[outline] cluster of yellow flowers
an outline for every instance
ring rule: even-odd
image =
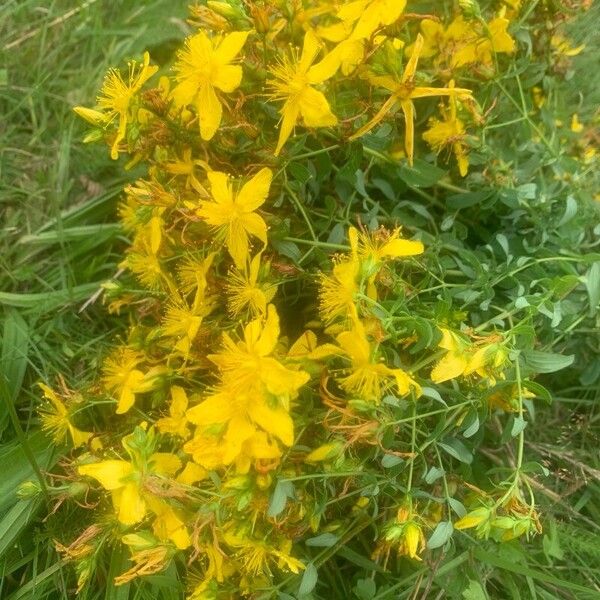
[[[288,169],[299,157],[320,154],[323,145],[343,146],[368,134],[380,124],[403,131],[404,157],[412,165],[415,151],[415,104],[428,97],[446,97],[422,136],[436,153],[447,147],[455,153],[460,175],[468,173],[467,119],[474,124],[481,117],[470,89],[454,85],[465,74],[488,77],[495,72],[499,54],[516,51],[503,13],[487,22],[466,12],[446,23],[439,17],[408,14],[403,0],[300,0],[249,2],[247,12],[236,3],[210,1],[192,8],[192,23],[198,27],[160,78],[147,53],[124,74],[115,68],[108,71],[95,107],[74,109],[94,127],[86,139],[107,141],[112,159],[128,153],[128,168],[146,162],[148,174],[126,188],[119,216],[131,240],[121,267],[133,275],[138,285],[107,282],[105,290],[111,312],[126,311],[131,320],[127,335],[103,362],[101,378],[76,395],[42,386],[48,402],[41,419],[58,444],[68,436],[74,451],[69,474],[95,502],[88,530],[59,551],[77,564],[80,590],[89,583],[103,547],[116,539],[131,550],[132,567],[116,578],[116,585],[165,569],[172,560],[184,557],[192,567],[189,583],[193,600],[216,598],[268,589],[277,572],[299,573],[307,566],[292,544],[318,532],[341,533],[358,513],[375,526],[370,510],[374,494],[361,475],[379,471],[379,462],[402,466],[394,493],[380,495],[378,513],[388,520],[380,529],[372,556],[387,560],[391,551],[417,559],[426,549],[425,539],[444,519],[438,491],[413,499],[414,463],[431,446],[417,421],[427,428],[434,422],[415,415],[421,398],[440,398],[434,386],[449,381],[472,390],[476,398],[428,415],[448,413],[448,433],[469,418],[472,403],[523,415],[523,386],[494,387],[513,366],[510,337],[496,331],[438,328],[438,348],[416,362],[417,336],[398,338],[395,327],[410,316],[390,313],[384,306],[389,299],[410,300],[410,276],[421,271],[422,241],[401,236],[400,227],[369,228],[347,224],[348,246],[323,243],[344,251],[311,272],[282,261],[273,242],[285,241],[283,197],[295,196],[288,183]],[[455,477],[444,492],[462,494],[471,511],[456,500],[457,528],[476,527],[479,535],[507,539],[540,530],[534,506],[523,499],[518,475],[496,499]],[[338,499],[328,503],[310,482],[322,476],[339,482]],[[290,284],[304,282],[304,300],[292,304]],[[317,136],[317,150],[306,142],[305,129]],[[446,443],[452,457],[462,450]]]

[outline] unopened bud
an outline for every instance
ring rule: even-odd
[[[459,0],[459,5],[462,12],[464,16],[468,19],[481,18],[481,10],[479,5],[476,0]]]
[[[41,486],[38,482],[32,481],[25,481],[18,486],[16,493],[17,497],[21,499],[29,499],[34,497],[41,493]]]
[[[268,13],[265,7],[256,6],[252,6],[250,10],[256,31],[260,34],[266,34],[270,30],[271,26]]]

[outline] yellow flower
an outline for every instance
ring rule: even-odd
[[[261,253],[257,253],[242,270],[230,271],[226,286],[229,310],[232,316],[238,316],[245,311],[249,311],[254,316],[266,315],[267,307],[275,295],[277,288],[275,284],[264,282],[259,282],[259,275],[268,273],[269,263],[261,265]]]
[[[141,522],[150,510],[155,516],[153,527],[156,535],[163,540],[170,540],[180,549],[187,548],[191,542],[183,520],[171,506],[157,493],[161,490],[160,483],[173,486],[168,482],[181,467],[181,462],[175,455],[168,453],[153,453],[147,459],[143,453],[131,446],[126,437],[122,443],[131,456],[131,460],[112,459],[78,466],[78,474],[92,478],[99,482],[102,487],[111,493],[113,503],[119,522],[129,526]]]
[[[431,379],[437,384],[461,376],[468,376],[474,373],[494,384],[497,377],[503,378],[502,372],[498,374],[498,370],[502,367],[508,358],[508,353],[505,347],[498,343],[499,339],[495,334],[480,341],[478,346],[472,345],[461,336],[447,329],[441,328],[442,338],[438,346],[448,352],[440,359],[431,372]]]
[[[306,567],[303,563],[290,555],[292,544],[291,540],[280,541],[278,548],[261,539],[257,539],[244,532],[226,532],[224,536],[225,541],[230,547],[235,548],[235,556],[240,559],[240,564],[243,565],[243,570],[254,578],[272,575],[271,567],[276,565],[279,569],[297,574]]]
[[[409,162],[412,166],[414,153],[414,122],[415,112],[413,99],[436,96],[471,95],[470,90],[459,88],[444,88],[424,87],[416,86],[415,77],[418,61],[424,42],[423,36],[418,34],[412,54],[400,79],[398,80],[390,76],[374,76],[370,78],[374,84],[383,87],[392,93],[371,121],[362,127],[350,137],[351,140],[361,137],[378,125],[393,108],[399,105],[404,115],[405,125],[405,149]]]
[[[409,521],[404,525],[403,539],[398,548],[398,555],[405,555],[413,559],[420,561],[422,560],[419,556],[419,552],[422,552],[425,548],[425,538],[420,526],[413,521]]]
[[[76,448],[87,443],[93,435],[93,433],[80,430],[72,424],[70,412],[63,401],[53,390],[43,383],[38,384],[42,390],[45,399],[48,400],[51,406],[47,406],[41,407],[39,411],[42,424],[42,429],[49,432],[56,444],[62,444],[68,432],[70,436],[74,447]]]
[[[269,400],[266,396],[255,393],[244,393],[223,388],[207,398],[203,402],[187,411],[187,419],[198,426],[195,436],[184,446],[184,450],[192,455],[195,462],[207,469],[213,469],[236,462],[240,472],[246,472],[252,460],[278,459],[281,454],[278,445],[265,436],[265,432],[276,437],[284,445],[291,446],[294,439],[294,426],[292,418],[282,403]],[[211,435],[212,430],[219,432]]]
[[[376,556],[380,555],[382,551],[388,553],[391,548],[395,547],[399,556],[403,555],[418,561],[422,560],[419,555],[426,547],[425,538],[421,527],[415,519],[412,509],[405,507],[399,508],[396,520],[390,523],[386,527],[384,537],[379,546]]]
[[[351,257],[336,261],[333,267],[331,275],[321,274],[320,279],[319,302],[320,313],[325,321],[331,322],[340,317],[347,318],[356,315],[355,297],[360,289],[360,283],[358,279],[360,268],[360,264],[356,258]]]
[[[242,77],[242,66],[231,64],[243,47],[250,32],[234,32],[211,40],[201,29],[199,33],[187,39],[184,49],[179,52],[174,68],[178,84],[171,93],[177,107],[185,107],[193,103],[197,111],[201,136],[203,140],[210,140],[216,132],[220,124],[222,116],[222,105],[215,90],[230,93],[239,87]]]
[[[270,96],[277,100],[283,100],[284,104],[280,111],[282,118],[277,146],[274,155],[278,156],[283,146],[292,133],[297,122],[302,118],[304,125],[308,127],[323,127],[332,126],[337,123],[337,118],[331,111],[329,104],[323,93],[315,89],[315,85],[322,83],[332,77],[339,67],[339,61],[326,56],[321,62],[313,65],[321,45],[313,32],[309,31],[305,35],[302,53],[299,59],[291,60],[285,58],[282,63],[271,71],[275,79],[270,81],[273,91]]]
[[[138,65],[135,60],[128,63],[129,72],[127,83],[123,78],[119,70],[110,69],[106,75],[97,102],[99,111],[78,107],[74,107],[75,113],[97,126],[108,126],[113,120],[118,118],[118,129],[111,148],[111,159],[118,159],[118,147],[121,141],[125,139],[127,123],[131,120],[132,101],[143,85],[159,68],[155,66],[149,66],[150,55],[146,52],[143,57],[143,63]]]
[[[446,146],[450,146],[456,157],[459,169],[460,175],[464,177],[468,173],[469,160],[463,141],[466,136],[464,123],[457,116],[457,98],[449,97],[450,112],[442,108],[442,120],[432,118],[429,123],[429,129],[423,133],[423,139],[431,146],[434,151],[438,153]],[[454,81],[449,81],[449,87],[454,87]]]
[[[195,303],[205,302],[212,303],[214,298],[205,294],[208,288],[208,282],[207,278],[213,263],[216,253],[213,252],[204,257],[188,256],[182,261],[178,269],[179,292],[184,296],[195,292]]]
[[[560,56],[573,57],[578,55],[585,49],[586,45],[582,44],[576,47],[572,46],[569,40],[558,32],[557,34],[553,35],[550,42],[555,54]]]
[[[352,253],[361,263],[368,277],[378,270],[385,260],[418,255],[424,253],[424,247],[421,241],[406,240],[400,237],[400,227],[390,231],[383,228],[371,233],[358,231],[355,227],[350,227],[348,234]]]
[[[171,389],[171,401],[169,405],[169,416],[158,419],[156,423],[157,429],[162,433],[166,433],[178,436],[184,439],[188,438],[190,433],[187,424],[186,412],[188,405],[188,399],[185,390],[179,386],[173,386]]]
[[[487,507],[482,507],[471,511],[454,523],[454,528],[458,530],[468,529],[475,527],[479,528],[486,525],[491,516],[491,509]]]
[[[228,175],[221,172],[209,171],[207,175],[211,186],[212,201],[201,201],[197,213],[199,217],[216,229],[218,234],[225,239],[225,244],[237,267],[242,269],[247,259],[249,248],[249,235],[256,236],[266,247],[267,239],[267,226],[263,219],[254,211],[264,203],[268,195],[272,177],[271,169],[263,168],[234,195]]]
[[[377,354],[377,347],[372,347],[367,337],[363,324],[355,319],[352,330],[340,333],[336,339],[342,353],[351,360],[350,375],[337,379],[340,387],[350,393],[355,394],[361,399],[375,404],[379,404],[384,393],[391,390],[395,383],[398,393],[402,396],[406,396],[412,389],[417,397],[421,395],[421,387],[406,372],[399,368],[393,369],[381,362]]]
[[[244,340],[236,344],[227,333],[223,333],[223,351],[208,356],[220,369],[224,385],[233,393],[248,394],[256,393],[260,395],[265,391],[282,401],[285,408],[288,409],[289,401],[309,379],[309,374],[302,371],[288,369],[278,360],[271,356],[276,347],[280,331],[279,326],[279,318],[273,305],[268,305],[266,318],[257,318],[244,327]]]
[[[114,352],[112,356],[105,360],[103,366],[103,382],[108,391],[116,396],[118,404],[116,412],[120,414],[126,413],[134,404],[136,395],[150,391],[155,388],[157,382],[156,377],[165,370],[160,368],[155,368],[145,372],[137,368],[143,361],[141,354],[129,348],[123,347]]]
[[[185,359],[189,359],[189,354],[193,343],[197,336],[203,320],[213,309],[215,304],[212,299],[207,302],[200,302],[191,307],[183,300],[179,299],[179,301],[168,306],[160,328],[161,333],[163,337],[174,338],[178,341],[172,347],[173,350],[181,353]]]
[[[479,63],[487,67],[493,66],[493,53],[512,53],[515,49],[515,42],[507,32],[509,21],[503,17],[496,18],[489,22],[484,29],[482,22],[471,20],[465,20],[463,16],[458,16],[446,27],[437,21],[425,19],[421,22],[421,32],[424,38],[424,44],[421,54],[424,58],[431,57],[436,57],[435,63],[454,69],[472,64]]]
[[[574,113],[572,116],[570,128],[572,132],[576,133],[580,133],[584,130],[584,126],[583,125],[579,120],[578,114]]]
[[[206,165],[205,161],[192,158],[192,148],[185,148],[182,154],[182,158],[171,161],[164,164],[163,168],[168,172],[178,176],[186,176],[186,188],[191,188],[201,195],[205,195],[206,191],[204,187],[197,178],[195,174],[197,167],[201,167],[206,170]]]
[[[350,37],[352,39],[363,39],[370,38],[375,31],[383,27],[391,25],[397,21],[404,11],[406,4],[406,0],[358,0],[346,4],[337,12],[337,17],[344,21],[353,20],[357,21],[353,31]]]
[[[439,328],[442,333],[442,338],[437,347],[447,350],[447,352],[434,367],[431,373],[431,379],[436,383],[440,383],[457,377],[463,374],[468,365],[468,344],[462,337],[451,331],[444,328]]]

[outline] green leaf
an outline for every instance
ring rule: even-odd
[[[434,466],[432,466],[426,474],[424,479],[426,483],[430,485],[445,474],[444,470]]]
[[[435,549],[440,547],[444,545],[450,538],[454,530],[452,523],[449,521],[443,521],[438,523],[434,531],[427,542],[427,549]]]
[[[512,425],[511,432],[511,437],[515,437],[521,433],[527,426],[528,423],[519,415],[514,418]]]
[[[304,571],[303,576],[298,589],[298,596],[303,596],[309,594],[315,587],[318,580],[318,572],[316,568],[313,563],[309,563],[306,567]]]
[[[469,584],[467,588],[463,590],[462,595],[464,600],[488,600],[488,597],[484,589],[480,583],[474,580],[469,580]]]
[[[593,316],[596,314],[600,300],[600,262],[594,262],[585,276],[585,283],[589,298],[590,304],[590,315]]]
[[[14,404],[21,388],[27,366],[30,335],[28,325],[18,312],[11,310],[6,313],[2,341],[2,351],[0,357],[0,375],[6,383],[9,400]],[[3,410],[0,416],[0,435],[5,428],[8,421],[8,412]]]
[[[4,516],[0,521],[0,559],[10,549],[23,530],[30,522],[40,504],[38,500],[21,500],[16,503]]]
[[[338,542],[339,538],[335,535],[331,533],[326,532],[318,536],[313,537],[306,540],[306,545],[310,547],[329,547],[333,546]]]
[[[278,253],[286,257],[291,259],[295,264],[299,263],[302,257],[302,253],[297,245],[293,242],[285,240],[273,240],[272,243],[273,246]]]
[[[558,224],[559,227],[567,223],[572,220],[577,213],[578,209],[578,205],[577,202],[573,196],[569,195],[566,200],[565,210],[561,219]]]
[[[534,350],[526,350],[521,352],[526,364],[533,372],[540,373],[551,373],[568,367],[574,362],[575,356],[573,355],[564,355],[540,351]]]
[[[473,460],[473,455],[462,442],[454,438],[447,438],[442,442],[437,442],[437,445],[453,457],[462,462],[467,464],[471,464]]]
[[[553,399],[551,393],[543,386],[536,382],[528,380],[524,380],[522,383],[523,387],[535,395],[535,397],[540,399],[549,405],[552,404]]]
[[[354,594],[361,600],[371,600],[375,596],[377,589],[375,582],[371,579],[359,579],[353,589]]]
[[[36,475],[22,445],[17,443],[0,447],[0,464],[2,464],[2,476],[0,480],[0,514],[6,510],[18,500],[14,492],[22,482],[31,479],[35,479]],[[38,431],[27,437],[27,444],[35,460],[41,471],[45,471],[53,465],[57,457],[54,452],[54,446],[42,432]]]
[[[43,313],[50,312],[74,303],[80,302],[88,298],[101,288],[102,282],[78,285],[71,288],[41,293],[16,293],[0,292],[0,304],[32,311],[38,313]]]
[[[447,172],[423,160],[416,158],[412,167],[407,164],[403,164],[398,171],[400,178],[408,185],[414,187],[431,187],[441,179]]]
[[[454,498],[448,498],[448,503],[452,509],[457,515],[460,518],[464,517],[467,513],[467,511],[463,504],[458,500]]]
[[[345,559],[359,567],[367,570],[382,573],[387,572],[380,565],[353,550],[347,546],[343,546],[337,551],[337,555]]]
[[[478,560],[489,565],[541,581],[557,586],[559,589],[563,589],[586,593],[588,598],[597,597],[597,592],[590,588],[582,586],[576,583],[561,579],[529,567],[518,560],[510,560],[486,551],[476,546],[473,551],[474,557]]]
[[[390,454],[385,454],[381,460],[381,464],[383,468],[391,468],[403,462],[403,459],[397,456]]]
[[[491,190],[481,190],[479,191],[462,193],[449,196],[447,200],[447,205],[449,209],[456,210],[470,207],[479,204],[491,196],[494,192]]]
[[[267,513],[267,517],[275,517],[283,511],[287,503],[288,498],[293,497],[294,493],[294,489],[293,485],[290,481],[280,480],[277,483],[271,497]]]
[[[131,566],[131,562],[127,558],[128,552],[126,548],[123,544],[118,544],[114,546],[111,554],[105,593],[104,600],[128,600],[130,594],[131,584],[127,583],[117,587],[114,583],[114,578],[123,573]]]
[[[304,184],[311,179],[312,175],[310,171],[307,167],[302,164],[298,162],[292,162],[288,165],[287,169],[294,179],[303,184]]]

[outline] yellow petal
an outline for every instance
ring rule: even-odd
[[[299,110],[303,118],[304,124],[308,127],[323,127],[332,126],[337,123],[337,118],[331,111],[329,104],[323,93],[310,87],[306,87],[303,91],[299,98]]]
[[[364,135],[370,131],[381,122],[397,103],[397,96],[391,95],[382,106],[374,117],[366,124],[349,137],[351,141],[356,139]]]
[[[274,305],[270,304],[267,309],[267,316],[259,336],[256,339],[256,341],[253,345],[253,351],[257,353],[260,356],[267,356],[273,351],[277,343],[280,331],[279,322],[279,317],[275,308]],[[260,323],[260,320],[256,319],[254,323]],[[251,333],[250,336],[255,337],[255,333]]]
[[[179,386],[172,386],[171,391],[171,401],[170,412],[173,416],[177,416],[184,415],[188,405],[188,400],[187,395],[184,389]]]
[[[163,541],[172,541],[178,549],[187,549],[191,544],[191,540],[185,524],[172,507],[169,506],[166,502],[158,500],[149,501],[150,509],[156,514],[156,518],[153,523],[153,531],[158,538]]]
[[[146,512],[146,505],[139,491],[137,484],[133,483],[129,483],[123,487],[120,491],[118,503],[119,511],[118,516],[118,520],[125,525],[131,525],[138,523],[144,519]]]
[[[102,112],[84,107],[78,106],[73,108],[74,112],[79,116],[84,119],[89,123],[96,126],[102,126],[106,124],[106,116]]]
[[[264,369],[261,373],[261,378],[270,393],[276,396],[281,397],[291,396],[295,395],[300,388],[308,382],[310,378],[309,374],[303,371],[295,371],[286,368],[274,359],[266,358],[262,360]]]
[[[401,101],[401,106],[403,111],[405,123],[405,149],[409,164],[412,166],[414,153],[414,121],[415,113],[413,104],[411,100]]]
[[[93,434],[90,432],[81,431],[69,423],[68,428],[71,435],[74,447],[76,448],[82,445],[86,444]]]
[[[285,103],[281,110],[282,119],[280,127],[278,143],[274,155],[278,156],[283,146],[290,136],[297,122],[300,111],[298,103],[295,99],[292,99],[285,102]]]
[[[200,88],[198,96],[197,106],[200,126],[200,133],[203,140],[208,141],[214,136],[220,124],[222,115],[222,107],[220,102],[216,95],[213,87],[209,84],[203,84]]]
[[[440,383],[457,377],[463,374],[467,366],[468,362],[464,356],[450,352],[436,364],[431,373],[431,379],[436,383]]]
[[[241,223],[244,229],[250,234],[260,239],[260,240],[266,247],[267,241],[267,225],[261,216],[255,213],[248,213],[241,218]]]
[[[208,477],[208,473],[205,468],[193,462],[188,462],[181,473],[176,478],[178,482],[184,485],[193,485],[193,484],[203,480]]]
[[[489,519],[490,515],[490,509],[481,507],[483,508],[476,509],[470,512],[454,524],[454,528],[460,530],[475,527],[479,525]]]
[[[405,67],[401,80],[403,83],[413,79],[415,75],[419,58],[424,44],[424,40],[423,36],[419,33],[413,46],[411,55]]]
[[[263,399],[250,405],[249,410],[249,414],[252,420],[267,432],[279,438],[281,442],[287,446],[292,446],[294,439],[294,426],[293,421],[287,411],[280,407],[271,409]]]
[[[178,84],[173,90],[171,94],[176,107],[179,108],[186,106],[192,103],[198,91],[197,84],[193,79],[189,78]]]
[[[200,404],[189,409],[186,414],[188,420],[197,425],[207,426],[210,425],[224,423],[230,420],[233,416],[233,412],[231,402],[226,394],[221,393],[217,393],[206,399]]]
[[[216,171],[209,171],[207,175],[211,188],[211,194],[214,200],[219,204],[232,204],[233,199],[229,177],[224,173]]]
[[[236,198],[235,203],[246,211],[254,211],[264,203],[268,195],[272,179],[272,172],[269,168],[264,168],[254,175],[250,181],[243,185]]]
[[[244,227],[245,223],[240,219],[238,219],[230,222],[227,233],[226,244],[228,250],[238,269],[242,269],[246,263],[249,253],[249,247],[248,236]]]
[[[319,40],[311,30],[310,30],[305,33],[302,54],[299,63],[299,70],[306,73],[314,61],[321,47]]]
[[[412,256],[421,254],[425,251],[422,242],[418,241],[408,240],[396,238],[389,241],[380,249],[379,253],[381,257],[389,257],[396,258],[406,256]]]
[[[107,490],[115,490],[127,484],[123,480],[131,475],[134,471],[133,466],[129,462],[121,460],[107,460],[98,463],[94,463],[86,465],[82,465],[78,467],[78,474],[91,477],[95,479]]]
[[[226,93],[230,93],[239,87],[241,82],[243,73],[241,67],[236,65],[226,65],[220,67],[214,76],[211,83],[217,88]]]
[[[154,473],[165,476],[173,476],[181,467],[181,462],[178,457],[171,453],[162,453],[153,453],[150,457],[149,461],[151,466],[151,469]]]
[[[234,32],[227,34],[217,46],[214,52],[214,58],[219,64],[224,65],[230,62],[238,55],[245,43],[249,34],[252,33],[249,31],[244,31],[240,32]]]

